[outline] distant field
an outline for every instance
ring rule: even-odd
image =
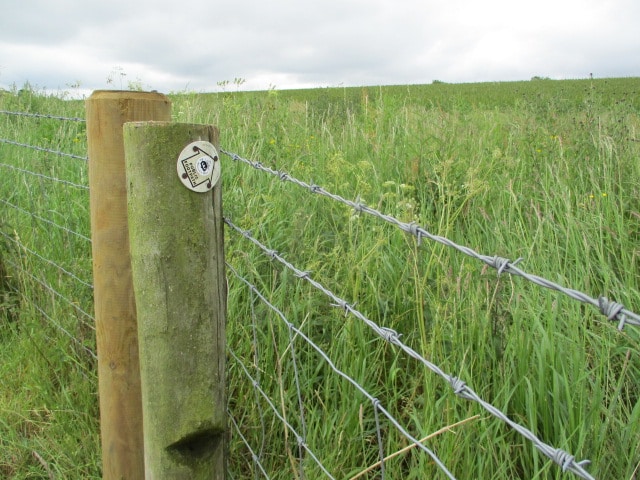
[[[640,313],[640,78],[344,88],[286,91],[171,94],[174,117],[177,122],[213,123],[221,127],[221,147],[377,209],[487,255],[521,260],[521,269],[597,298],[602,294]],[[558,293],[496,271],[451,248],[422,239],[421,243],[390,225],[223,157],[224,211],[234,222],[341,296],[375,322],[402,333],[404,342],[447,372],[466,381],[478,394],[549,444],[593,463],[586,469],[596,478],[634,479],[640,474],[640,328],[629,324],[621,332],[597,310]],[[86,161],[0,142],[0,318],[0,478],[101,478],[94,330],[88,313],[92,312],[90,242]],[[371,392],[418,438],[475,415],[481,416],[427,444],[458,479],[570,478],[522,437],[475,404],[455,396],[447,383],[375,336],[366,327],[258,251],[241,236],[227,232],[226,261],[253,283],[343,369]],[[298,351],[300,391],[305,403],[306,441],[336,478],[350,478],[379,459],[371,406],[329,369],[314,350],[301,346]],[[229,276],[228,344],[261,378],[261,386],[294,421],[299,410],[286,328],[233,277]],[[299,478],[297,443],[257,397],[235,361],[229,359],[229,408],[273,479]],[[0,138],[81,156],[86,155],[85,125],[78,122],[0,114]],[[0,109],[84,118],[84,103],[64,100],[28,89],[0,94]],[[385,479],[444,478],[428,456],[415,450],[388,462]],[[256,478],[251,455],[233,435],[228,468],[235,478]],[[384,448],[390,454],[406,446],[406,440],[385,425]],[[311,461],[304,459],[305,478],[324,478]]]

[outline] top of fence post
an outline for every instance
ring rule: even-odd
[[[95,91],[86,101],[91,221],[95,309],[103,467],[103,479],[144,479],[144,462],[141,395],[136,314],[130,263],[123,133],[123,123],[135,121],[168,121],[171,117],[171,103],[165,95],[155,92]]]

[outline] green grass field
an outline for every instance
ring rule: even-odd
[[[521,269],[596,297],[604,295],[640,313],[640,78],[347,88],[288,91],[171,94],[174,117],[177,122],[213,123],[220,127],[222,147],[352,200],[356,200],[486,255],[522,259]],[[223,156],[224,210],[230,219],[378,323],[402,333],[403,341],[447,373],[461,378],[483,398],[550,445],[592,462],[587,470],[598,479],[640,479],[640,328],[629,324],[621,332],[596,309],[522,279],[498,272],[449,247],[410,236],[388,224]],[[91,271],[90,242],[68,230],[90,236],[86,162],[0,142],[0,305],[0,478],[101,478],[97,388],[93,323],[83,312],[92,313]],[[556,479],[573,476],[545,457],[527,440],[474,403],[457,397],[443,380],[374,335],[370,329],[268,257],[241,236],[227,230],[226,260],[330,356],[334,364],[365,387],[418,439],[465,419],[467,423],[426,442],[457,479]],[[295,428],[306,430],[305,441],[335,478],[351,478],[378,460],[377,432],[371,403],[329,368],[316,351],[295,339],[295,357],[305,414],[302,426],[288,329],[233,276],[229,275],[228,344]],[[236,360],[229,358],[229,409],[272,479],[301,478],[297,440],[257,396]],[[0,138],[82,156],[86,154],[85,124],[0,114]],[[0,94],[0,109],[83,118],[83,102],[66,100],[28,89]],[[414,449],[386,462],[386,479],[446,478],[426,454]],[[250,454],[233,433],[229,461],[230,478],[258,478]],[[407,441],[382,419],[381,430],[385,456],[407,447]],[[301,466],[306,478],[324,478],[307,454]],[[379,478],[379,469],[359,478]]]

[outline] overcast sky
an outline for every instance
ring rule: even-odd
[[[290,0],[100,0],[5,0],[0,8],[0,88],[20,87],[26,82],[49,91],[68,90],[76,83],[84,90],[126,88],[131,83],[165,93],[185,91],[221,91],[220,82],[232,81],[227,90],[235,90],[234,78],[245,79],[242,89],[295,88],[430,83],[434,80],[461,82],[527,80],[534,76],[568,78],[640,76],[640,0]]]

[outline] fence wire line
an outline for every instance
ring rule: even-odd
[[[70,338],[89,354],[94,360],[98,359],[97,355],[90,349],[84,345],[76,338],[72,335],[60,325],[48,314],[39,306],[36,304],[31,304],[35,309],[44,316],[60,330],[70,337]],[[81,372],[84,377],[88,379],[89,377],[85,373]]]
[[[298,446],[306,451],[325,474],[330,478],[335,480],[322,463],[313,452],[302,437],[296,430],[282,415],[273,403],[266,392],[262,389],[256,380],[251,375],[246,367],[235,353],[231,347],[227,344],[227,352],[232,356],[243,371],[248,380],[250,381],[254,389],[256,389],[265,400],[274,413],[293,434],[297,441]]]
[[[258,455],[254,451],[242,433],[230,410],[227,408],[227,415],[231,422],[235,430],[244,444],[251,454],[253,461],[262,473],[266,479],[271,479],[267,473],[261,463]]]
[[[77,276],[60,265],[51,260],[44,257],[38,253],[32,250],[18,240],[0,230],[0,235],[8,239],[15,244],[18,248],[23,250],[38,258],[48,264],[56,268],[66,275],[72,278],[81,284],[93,290],[93,285],[83,280]]]
[[[0,138],[0,143],[4,143],[7,144],[26,148],[38,151],[43,152],[54,154],[60,156],[72,158],[81,160],[88,161],[88,156],[81,156],[60,151],[38,146],[35,146],[18,142],[2,138]]]
[[[55,182],[70,186],[77,188],[83,189],[88,191],[89,187],[86,185],[77,184],[72,182],[54,177],[48,176],[43,174],[20,168],[4,163],[0,163],[0,167],[9,168],[19,172],[31,175]]]
[[[46,114],[36,113],[20,112],[0,110],[0,114],[27,117],[38,118],[42,118],[66,121],[79,122],[83,123],[87,121],[83,118],[73,117],[68,117]]]
[[[66,297],[50,285],[37,277],[27,270],[21,267],[11,260],[6,260],[10,265],[26,274],[33,280],[47,290],[68,304],[80,314],[91,320],[95,323],[95,317],[81,308],[77,303]],[[1,235],[10,240],[19,248],[37,257],[58,269],[78,282],[91,289],[93,289],[92,285],[83,281],[73,274],[54,262],[41,256],[28,248],[20,242],[0,230]],[[35,307],[42,313],[60,330],[89,352],[92,357],[97,358],[95,354],[53,319],[34,304]],[[93,324],[86,322],[81,322],[86,326],[95,331]]]
[[[8,206],[28,215],[40,221],[48,224],[54,227],[71,234],[76,236],[87,242],[91,243],[91,239],[88,237],[80,233],[58,224],[52,221],[40,216],[21,207],[1,198],[0,197],[0,201]]]
[[[287,328],[290,334],[290,345],[293,345],[294,336],[292,336],[291,332],[300,337],[320,355],[333,371],[350,383],[370,401],[374,409],[376,428],[380,458],[382,467],[383,477],[384,479],[384,457],[380,424],[378,417],[378,411],[384,414],[405,438],[428,454],[445,474],[451,479],[455,478],[444,465],[434,452],[427,448],[417,439],[405,430],[395,417],[386,410],[378,399],[373,396],[362,386],[354,379],[338,368],[324,351],[304,333],[287,319],[283,312],[275,306],[259,291],[257,287],[239,274],[232,266],[227,263],[227,268],[243,283],[270,309],[280,318]],[[297,383],[298,395],[300,397],[300,387]]]
[[[251,290],[251,301],[250,305],[251,311],[253,346],[254,344],[253,353],[253,359],[255,366],[259,365],[260,349],[260,345],[258,341],[257,317],[255,311],[254,293]],[[254,391],[260,419],[261,437],[260,447],[258,455],[260,459],[263,453],[266,441],[266,431],[262,407],[259,401],[259,394]],[[260,369],[256,369],[256,379],[259,383],[261,380]]]
[[[287,261],[274,250],[270,249],[252,236],[250,232],[237,226],[229,219],[225,217],[224,221],[230,228],[244,237],[264,252],[266,256],[277,261],[293,272],[295,276],[305,280],[333,300],[332,306],[344,309],[346,314],[350,313],[370,327],[378,336],[401,349],[406,353],[445,380],[453,390],[456,395],[467,400],[474,401],[495,417],[501,420],[533,443],[537,449],[561,467],[563,472],[570,471],[581,478],[589,480],[596,480],[583,468],[591,462],[588,460],[576,461],[574,456],[567,452],[542,442],[533,432],[508,418],[502,411],[485,401],[462,380],[446,373],[400,340],[401,334],[390,328],[380,326],[365,316],[346,301],[311,278],[310,272],[300,270]]]
[[[77,313],[94,322],[94,317],[80,307],[77,303],[66,297],[45,281],[36,276],[11,260],[7,259],[7,263],[17,270],[21,271],[46,290],[75,309]],[[30,249],[23,244],[17,239],[1,231],[2,236],[12,241],[18,249],[34,256],[54,267],[77,282],[93,290],[92,284],[84,281],[60,265]],[[98,356],[80,340],[73,335],[40,306],[31,301],[32,306],[58,330],[68,337],[96,361]],[[40,221],[90,242],[90,238],[27,210],[4,199],[0,200],[6,205],[28,215]],[[7,139],[0,138],[0,143],[21,147],[65,157],[88,161],[87,157],[72,154],[52,149],[30,145]],[[89,190],[88,186],[76,184],[76,183],[27,170],[1,162],[0,167],[8,168],[12,170],[69,186]],[[42,118],[65,121],[84,122],[85,119],[44,114],[0,110],[0,114],[37,118]],[[95,328],[91,322],[80,320],[82,324],[95,332]],[[86,373],[80,372],[87,378]]]
[[[359,213],[363,212],[383,220],[416,237],[419,245],[424,238],[443,244],[471,257],[475,258],[496,269],[498,274],[505,273],[520,276],[535,284],[564,294],[575,300],[595,306],[609,321],[618,321],[618,330],[622,330],[626,324],[640,326],[640,315],[626,308],[621,304],[610,300],[604,296],[594,298],[583,292],[563,286],[542,277],[528,273],[516,266],[523,258],[512,261],[504,257],[482,255],[470,248],[456,243],[445,237],[433,234],[414,222],[408,223],[399,220],[392,216],[384,214],[377,210],[368,206],[359,200],[351,201],[339,195],[334,194],[315,184],[310,184],[291,176],[286,172],[266,167],[260,162],[244,158],[236,154],[221,149],[220,151],[235,161],[244,163],[260,171],[274,175],[281,180],[293,183],[313,193],[324,196],[348,206]]]
[[[65,297],[48,284],[20,266],[11,260],[6,259],[6,262],[14,268],[24,273],[47,290],[63,300],[74,308],[80,313],[88,318],[94,320],[93,316],[86,312],[75,303]],[[97,356],[91,349],[87,347],[67,330],[36,304],[32,302],[33,303],[29,303],[48,319],[55,327],[66,335],[81,347],[92,357],[97,360]],[[95,331],[95,327],[89,323],[83,322],[81,323]]]
[[[44,288],[62,300],[76,310],[80,314],[95,323],[95,319],[94,316],[82,309],[78,304],[60,293],[47,283],[37,277],[27,270],[21,267],[11,260],[6,260],[10,265],[29,276],[33,280],[39,284]],[[95,332],[96,328],[92,323],[81,322],[86,326]]]

